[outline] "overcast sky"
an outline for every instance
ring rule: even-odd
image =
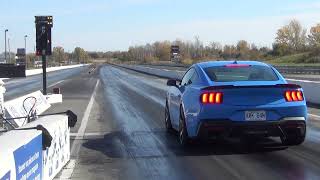
[[[11,51],[24,46],[24,35],[28,34],[28,52],[33,51],[35,44],[35,38],[34,15],[53,15],[54,19],[53,36],[53,46],[63,46],[67,51],[71,51],[77,46],[93,51],[126,50],[130,46],[143,44],[160,40],[168,40],[172,41],[176,39],[187,40],[193,40],[194,36],[198,36],[206,44],[212,41],[217,41],[223,44],[233,44],[242,39],[255,43],[259,46],[270,46],[274,40],[277,29],[286,24],[292,19],[298,19],[306,29],[320,22],[320,1],[310,0],[270,0],[266,1],[252,0],[220,0],[195,0],[191,1],[185,0],[49,0],[1,0],[0,7],[0,52],[4,51],[4,29],[9,29],[8,36],[10,40]]]

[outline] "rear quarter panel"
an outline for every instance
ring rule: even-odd
[[[182,104],[184,112],[186,118],[187,131],[190,132],[194,131],[195,128],[197,128],[197,124],[199,115],[201,111],[202,106],[200,102],[200,100],[201,88],[204,86],[200,86],[194,85],[196,86],[191,86],[187,88],[183,94],[182,99]]]

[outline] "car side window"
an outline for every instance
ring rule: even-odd
[[[184,76],[182,80],[181,85],[184,86],[191,84],[192,84],[192,78],[195,72],[195,71],[193,68],[189,70]]]
[[[199,82],[199,77],[197,72],[195,70],[192,77],[191,76],[191,81],[192,83],[196,83]]]

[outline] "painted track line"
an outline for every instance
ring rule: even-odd
[[[85,131],[89,118],[89,116],[91,112],[93,105],[94,100],[96,95],[98,85],[99,85],[100,80],[97,80],[97,82],[95,86],[94,91],[91,97],[88,105],[86,109],[83,117],[81,123],[80,128],[78,130],[78,136],[83,137],[85,133]]]
[[[62,80],[60,81],[59,81],[48,86],[48,88],[55,86],[58,84],[59,84],[65,81],[66,80]]]
[[[88,104],[84,113],[84,115],[81,122],[80,128],[79,128],[77,133],[76,134],[76,138],[73,142],[71,148],[71,154],[70,152],[71,157],[73,156],[77,157],[79,153],[81,144],[81,139],[83,139],[89,118],[97,92],[98,87],[100,80],[98,79],[95,86],[94,90]],[[77,158],[73,159],[71,159],[67,166],[61,172],[60,177],[54,179],[71,179],[72,174],[76,165],[76,160]]]
[[[301,82],[310,83],[320,84],[320,81],[316,81],[304,80],[294,79],[286,78],[286,80],[297,82]]]
[[[313,118],[317,118],[315,119],[320,120],[320,116],[319,115],[309,114],[307,115]]]

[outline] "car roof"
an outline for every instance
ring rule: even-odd
[[[194,65],[196,65],[203,69],[208,67],[217,66],[224,66],[230,64],[241,64],[256,65],[265,66],[269,66],[268,64],[261,62],[257,61],[243,60],[237,61],[239,60],[228,60],[224,61],[209,61],[201,62]]]

